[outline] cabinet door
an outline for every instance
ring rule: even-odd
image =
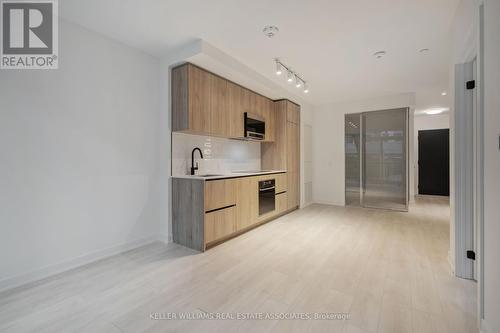
[[[188,95],[189,131],[202,134],[209,134],[211,127],[211,109],[212,77],[213,75],[203,70],[192,65],[188,65]]]
[[[237,213],[237,218],[236,229],[241,230],[248,227],[257,222],[258,214],[258,177],[246,177],[242,178],[237,178],[237,201],[236,205]]]
[[[287,175],[287,180],[288,184],[287,193],[288,209],[292,209],[298,207],[299,205],[299,184],[300,182],[299,177],[299,173],[297,172],[288,172]]]
[[[275,131],[276,115],[274,107],[274,102],[271,100],[266,98],[264,102],[264,114],[263,116],[265,120],[266,125],[265,131],[266,129],[265,137],[265,141],[268,142],[274,142],[275,140]]]
[[[288,205],[287,192],[284,192],[277,195],[276,196],[276,213],[279,214],[284,212],[288,209]]]
[[[205,181],[205,211],[208,211],[225,207],[236,204],[236,195],[235,191],[236,179],[223,179],[221,180],[209,180]]]
[[[216,241],[232,234],[236,231],[236,212],[235,205],[231,207],[208,213],[205,214],[205,229],[204,233],[205,237],[205,244],[212,243],[210,242]]]
[[[291,122],[287,122],[287,175],[288,208],[291,209],[296,207],[299,205],[300,191],[300,135],[299,125]]]
[[[283,174],[278,174],[274,176],[276,177],[275,179],[276,193],[287,191],[287,174],[285,173],[281,173]]]
[[[287,121],[292,122],[296,124],[299,124],[300,122],[300,106],[297,105],[288,101],[287,102]]]
[[[299,125],[291,122],[287,122],[287,139],[286,137],[287,145],[287,171],[292,172],[298,172],[299,167],[300,155],[300,142],[299,129]]]
[[[230,119],[228,109],[229,104],[228,87],[228,81],[210,73],[210,88],[211,92],[210,107],[210,133],[215,136],[225,137],[229,136]]]
[[[229,81],[227,84],[228,105],[229,125],[229,137],[235,138],[239,138],[244,136],[244,122],[243,93],[244,88],[243,88]]]

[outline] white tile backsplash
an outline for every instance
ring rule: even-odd
[[[191,165],[191,152],[193,148],[198,147],[203,151],[204,158],[200,159],[198,151],[195,154],[195,162],[199,162],[199,169],[196,174],[226,174],[235,171],[249,171],[261,169],[261,156],[260,143],[247,141],[235,140],[215,137],[187,134],[174,132],[172,135],[172,175],[177,176],[189,174]]]

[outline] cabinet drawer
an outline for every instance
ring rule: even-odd
[[[205,244],[218,240],[230,235],[236,231],[236,207],[232,206],[227,208],[211,212],[205,214],[205,229],[204,233],[205,237]]]
[[[276,174],[275,177],[276,177],[275,179],[276,193],[287,191],[287,177],[286,173],[281,173],[283,174]]]
[[[236,204],[235,181],[236,180],[232,179],[221,180],[205,181],[205,211],[208,211],[225,207]]]

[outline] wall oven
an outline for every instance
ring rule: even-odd
[[[275,179],[259,181],[259,216],[266,214],[275,210]]]
[[[244,114],[244,138],[250,140],[265,140],[265,120],[255,115],[250,114],[246,111]]]

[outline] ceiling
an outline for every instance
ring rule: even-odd
[[[311,92],[304,99],[314,105],[350,100],[379,97],[402,93],[424,91],[431,96],[429,104],[441,105],[441,92],[447,89],[450,47],[450,26],[459,0],[352,0],[348,1],[328,0],[299,1],[293,0],[277,0],[273,1],[257,0],[187,0],[179,1],[157,0],[61,0],[59,12],[63,18],[157,56],[162,56],[197,39],[203,39],[251,68],[257,72],[289,90],[295,90],[294,85],[287,85],[285,78],[275,76],[273,59],[277,57],[290,66],[309,83]],[[276,25],[281,30],[272,40],[261,33],[265,25]],[[377,60],[372,53],[384,49],[388,55]],[[418,53],[421,48],[431,49],[426,54]]]

